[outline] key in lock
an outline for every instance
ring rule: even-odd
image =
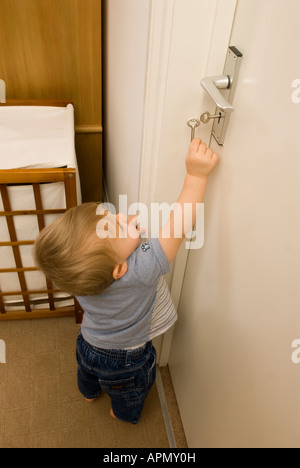
[[[223,119],[221,112],[215,115],[211,115],[208,111],[206,112],[204,112],[200,117],[200,121],[202,124],[206,124],[212,119],[219,119],[219,122],[222,117]]]

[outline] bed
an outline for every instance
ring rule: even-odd
[[[74,298],[58,290],[34,265],[32,254],[32,248],[39,231],[68,209],[81,203],[80,184],[74,142],[74,109],[72,103],[54,102],[30,102],[8,101],[4,106],[0,104],[0,320],[26,319],[75,315],[77,324],[81,322],[82,314],[79,304]]]

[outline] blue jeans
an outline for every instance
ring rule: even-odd
[[[118,419],[135,424],[139,422],[145,400],[155,380],[156,374],[156,351],[151,342],[140,348],[132,350],[110,349],[97,348],[87,343],[79,332],[77,343],[76,354],[78,365],[78,387],[83,396],[88,399],[96,398],[102,390],[107,393],[111,398],[112,408],[115,415]]]

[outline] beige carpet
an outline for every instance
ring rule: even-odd
[[[6,364],[0,364],[0,448],[41,448],[53,447],[70,448],[74,447],[97,448],[169,448],[168,440],[161,411],[156,385],[152,389],[146,402],[141,421],[138,426],[114,420],[109,416],[110,400],[107,395],[103,395],[95,402],[87,404],[77,389],[76,374],[75,345],[79,327],[72,318],[34,320],[0,322],[0,338],[6,342]]]

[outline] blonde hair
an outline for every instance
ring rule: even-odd
[[[112,249],[108,238],[99,238],[96,233],[97,224],[104,216],[111,221],[113,216],[96,203],[85,203],[77,207],[71,208],[51,224],[42,230],[34,245],[34,259],[37,267],[61,290],[75,296],[98,295],[114,281],[112,276],[113,270],[117,263],[116,256]],[[105,230],[110,229],[106,226]]]

